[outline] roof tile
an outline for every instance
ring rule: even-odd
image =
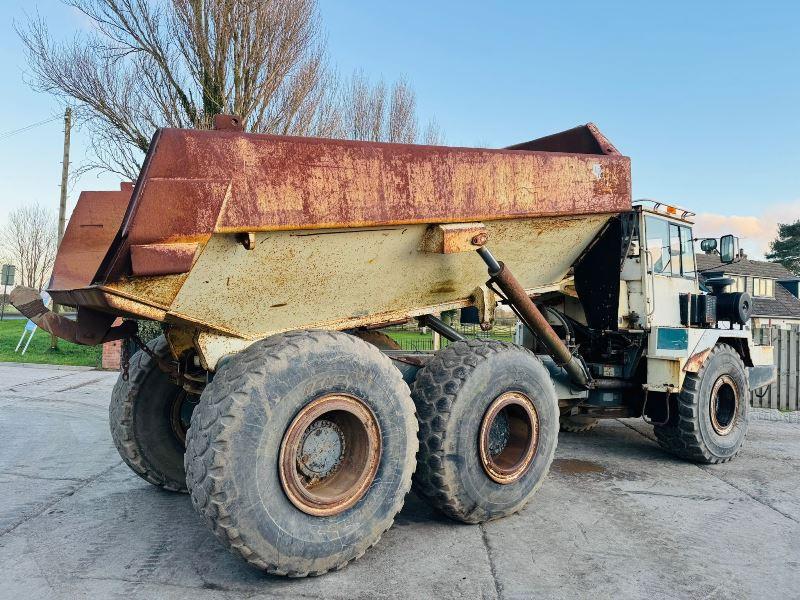
[[[719,255],[714,254],[712,255],[701,253],[696,256],[698,271],[723,271],[728,274],[764,277],[784,280],[789,279],[798,279],[793,273],[780,264],[775,262],[751,260],[746,258],[729,264],[724,264],[720,262]]]

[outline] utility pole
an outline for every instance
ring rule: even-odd
[[[67,192],[69,169],[71,122],[72,112],[71,107],[67,107],[65,111],[64,122],[64,138],[60,198],[58,228],[58,246],[59,248],[63,237],[65,229]],[[51,349],[57,349],[58,345],[57,337],[51,334]],[[54,312],[59,312],[59,306],[54,303],[52,308]]]

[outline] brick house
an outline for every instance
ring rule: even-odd
[[[110,341],[102,345],[101,368],[113,370],[120,370],[121,366],[122,352],[122,346],[123,342],[120,340]],[[117,318],[112,325],[116,326],[122,323],[122,319]]]
[[[735,283],[729,287],[729,291],[746,291],[753,297],[753,306],[752,327],[775,326],[788,329],[791,325],[800,325],[800,279],[780,264],[766,261],[750,260],[743,252],[740,259],[730,264],[721,264],[718,254],[705,254],[701,253],[696,256],[699,275],[701,284],[705,278],[724,276],[732,278]]]

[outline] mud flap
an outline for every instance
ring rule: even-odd
[[[747,368],[748,375],[749,389],[752,391],[772,384],[777,381],[777,369],[775,365],[761,365]]]

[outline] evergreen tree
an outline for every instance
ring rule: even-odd
[[[779,224],[778,237],[771,242],[771,252],[767,253],[766,258],[771,261],[780,263],[796,275],[800,275],[800,218],[793,223]]]

